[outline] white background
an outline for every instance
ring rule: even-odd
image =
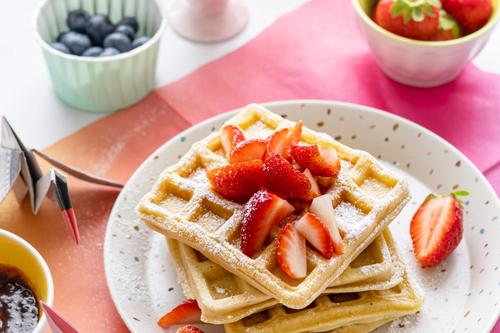
[[[40,48],[34,38],[33,28],[34,12],[39,0],[2,0],[0,6],[2,17],[0,24],[0,113],[7,118],[28,146],[39,148],[47,146],[106,115],[104,114],[92,114],[76,111],[59,101],[52,91],[49,77]],[[201,66],[236,49],[257,35],[281,16],[309,0],[246,0],[250,13],[249,24],[242,34],[226,42],[213,44],[198,44],[183,39],[176,35],[168,26],[162,40],[157,73],[157,86],[163,86],[191,72]],[[488,44],[474,62],[481,69],[500,74],[500,28],[497,27]],[[331,0],[335,1],[350,1],[348,0]]]

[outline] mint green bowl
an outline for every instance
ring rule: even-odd
[[[42,48],[43,54],[48,67],[53,87],[57,96],[72,107],[89,112],[111,112],[134,104],[142,99],[155,88],[155,75],[160,39],[166,25],[166,20],[162,9],[156,0],[44,0],[38,7],[35,18],[35,35]],[[53,49],[50,45],[57,37],[59,33],[68,30],[66,23],[67,12],[79,8],[83,8],[91,14],[107,14],[114,23],[126,16],[135,16],[138,20],[140,25],[138,35],[146,35],[151,37],[150,41],[139,47],[128,52],[114,56],[98,58],[76,56],[63,53]]]

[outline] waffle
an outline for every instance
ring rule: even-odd
[[[276,305],[277,301],[262,293],[244,281],[225,270],[220,266],[210,261],[197,251],[173,239],[167,239],[171,255],[175,260],[178,277],[188,298],[195,298],[202,311],[202,321],[215,324],[220,324],[233,322],[270,307]],[[326,289],[324,293],[340,293],[387,289],[393,287],[401,282],[404,268],[397,254],[394,243],[389,231],[387,230],[361,253],[330,287]]]
[[[228,163],[221,152],[220,131],[215,132],[197,143],[174,165],[169,167],[162,173],[150,192],[145,195],[137,207],[137,211],[149,227],[196,249],[209,259],[290,308],[298,309],[303,308],[315,300],[382,231],[399,213],[409,199],[407,183],[404,179],[386,169],[374,158],[366,152],[352,149],[336,141],[328,135],[303,128],[301,141],[310,144],[333,147],[341,160],[342,168],[329,192],[331,196],[338,224],[343,236],[344,254],[327,260],[313,250],[307,249],[308,276],[301,280],[293,280],[284,275],[278,266],[275,253],[276,240],[267,245],[254,259],[241,253],[239,232],[243,214],[243,205],[224,199],[211,190],[205,175],[205,169],[220,166]],[[265,137],[277,128],[290,127],[295,124],[257,105],[250,105],[226,122],[239,126],[248,138]]]
[[[290,333],[313,332],[352,332],[350,325],[357,325],[352,328],[362,332],[372,328],[374,329],[386,322],[402,316],[417,312],[422,304],[422,298],[410,281],[405,272],[403,281],[397,286],[387,290],[352,293],[322,295],[304,310],[293,310],[282,305],[278,305],[245,318],[237,322],[224,325],[226,333],[261,333],[284,332]]]

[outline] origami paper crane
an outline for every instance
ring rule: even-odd
[[[28,194],[33,214],[37,213],[45,196],[57,203],[62,213],[64,221],[74,241],[78,244],[80,239],[77,221],[70,197],[66,176],[55,168],[51,168],[44,175],[34,155],[36,154],[54,166],[80,179],[97,184],[119,188],[124,185],[92,175],[71,167],[50,157],[39,151],[26,148],[4,116],[1,123],[0,152],[0,204],[11,190],[14,190],[17,200],[22,203]]]

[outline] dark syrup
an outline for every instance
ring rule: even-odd
[[[39,314],[38,302],[34,292],[31,288],[29,282],[19,270],[10,266],[0,265],[0,333],[31,333],[37,325]]]

